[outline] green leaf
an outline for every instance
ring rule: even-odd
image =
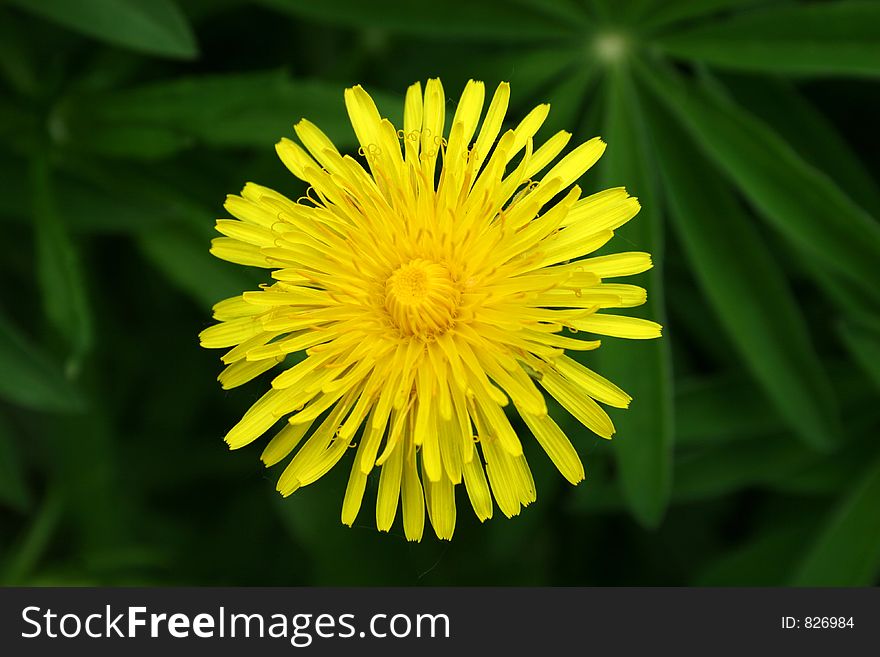
[[[788,422],[806,442],[816,447],[826,447],[834,442],[839,430],[832,389],[820,364],[806,327],[807,323],[792,295],[785,277],[765,242],[724,182],[706,165],[705,158],[691,145],[689,137],[661,110],[650,113],[673,224],[700,285],[743,361]]]
[[[721,81],[732,92],[734,97],[787,141],[804,159],[815,167],[826,172],[849,196],[876,217],[880,215],[880,189],[870,170],[829,120],[798,92],[790,82],[766,76],[727,75]]]
[[[182,222],[210,229],[220,209],[219,201],[213,210],[191,201],[185,201],[164,189],[156,180],[121,168],[118,163],[104,167],[78,160],[67,163],[53,175],[53,188],[57,206],[64,208],[64,221],[74,235],[100,233],[137,233],[158,229],[165,224]],[[30,213],[29,199],[18,192],[28,184],[27,164],[24,160],[0,158],[0,215],[3,219],[30,225]],[[193,169],[184,164],[168,170],[172,179],[180,179],[193,174]],[[221,198],[219,194],[214,194],[214,201]]]
[[[745,79],[741,76],[727,76],[725,85],[704,69],[701,71],[704,88],[722,102],[732,103],[731,91],[782,137],[809,163],[821,170],[827,167],[827,174],[848,194],[876,217],[880,215],[880,190],[865,165],[855,154],[829,121],[799,95],[787,81],[762,76]],[[825,264],[813,261],[794,263],[806,269],[828,296],[835,301],[844,314],[856,316],[875,313],[878,299],[868,280],[854,281],[840,278],[835,271]]]
[[[858,363],[874,383],[875,388],[880,389],[880,324],[875,323],[871,324],[867,322],[848,321],[841,324],[839,330],[840,336],[850,352],[856,359]]]
[[[845,1],[807,5],[794,4],[735,14],[731,17],[664,36],[657,43],[666,53],[724,68],[801,75],[842,75],[873,76],[880,75],[880,4],[875,2]]]
[[[4,417],[0,414],[0,503],[21,512],[27,511],[31,503],[31,497],[25,477],[25,466],[17,447],[12,428]]]
[[[93,159],[71,157],[59,161],[61,173],[66,176],[61,179],[64,202],[75,210],[77,226],[89,230],[95,229],[108,230],[113,224],[112,218],[86,219],[85,214],[108,214],[121,213],[122,218],[135,224],[122,229],[133,232],[152,230],[165,221],[191,227],[202,232],[207,237],[214,237],[213,225],[220,209],[201,201],[206,196],[218,202],[216,182],[209,177],[212,183],[207,193],[196,196],[197,191],[204,192],[202,171],[196,172],[188,165],[163,168],[101,162]],[[130,206],[126,213],[120,204],[127,201]]]
[[[708,371],[726,371],[740,365],[727,343],[717,338],[724,333],[716,316],[705,311],[707,304],[684,257],[668,260],[665,275],[668,322],[675,327],[676,346],[680,347],[673,350],[675,371],[678,380],[704,374]]]
[[[239,266],[223,262],[209,253],[210,242],[195,232],[181,227],[168,226],[157,230],[147,231],[137,237],[138,244],[145,257],[178,288],[202,306],[208,308],[219,301],[257,287],[256,276],[250,276]]]
[[[791,582],[795,586],[869,586],[874,584],[880,571],[880,514],[877,509],[880,498],[880,459],[868,470],[832,515],[807,552]]]
[[[808,258],[828,267],[856,282],[873,280],[876,275],[876,264],[880,259],[880,225],[859,207],[825,174],[804,161],[791,147],[763,123],[731,102],[725,102],[693,86],[687,86],[664,67],[656,66],[649,70],[640,66],[641,78],[676,116],[702,150],[740,189],[765,218]]]
[[[265,6],[297,16],[329,24],[359,29],[374,29],[420,37],[451,39],[491,39],[523,41],[550,40],[564,36],[572,36],[579,26],[570,20],[563,20],[557,12],[539,7],[532,3],[528,6],[511,6],[505,3],[477,2],[470,0],[445,0],[441,3],[431,0],[373,0],[369,3],[358,0],[325,0],[319,3],[308,0],[258,0]]]
[[[793,526],[785,525],[769,533],[761,532],[754,539],[723,554],[708,564],[691,584],[694,586],[724,587],[761,586],[783,586],[787,578],[791,554],[801,548],[809,530],[800,523]]]
[[[0,378],[0,397],[22,406],[48,412],[71,412],[80,410],[84,407],[83,399],[79,392],[62,374],[59,366],[34,345],[0,314],[0,370],[3,374]]]
[[[769,482],[786,477],[803,469],[820,458],[816,453],[804,448],[801,443],[785,436],[776,436],[737,441],[719,446],[708,447],[693,453],[679,456],[676,461],[674,498],[676,502],[685,502],[727,495],[751,487],[767,486]]]
[[[591,20],[589,14],[578,0],[512,0],[514,4],[533,9],[543,14],[551,15],[559,18],[563,20],[590,26]]]
[[[630,409],[614,414],[616,437],[612,445],[619,467],[620,484],[631,511],[642,524],[649,527],[657,526],[662,519],[668,502],[672,470],[673,416],[671,363],[668,338],[650,341],[635,341],[606,338],[595,354],[597,370],[629,392],[633,399]],[[604,135],[609,145],[606,156],[599,165],[605,186],[624,185],[641,200],[642,210],[637,217],[619,230],[612,246],[626,245],[626,249],[646,251],[652,254],[654,268],[633,282],[644,284],[648,291],[648,302],[640,308],[642,316],[664,323],[662,230],[656,188],[646,146],[647,138],[639,107],[639,98],[625,69],[618,69],[608,79]]]
[[[35,114],[20,106],[20,101],[11,101],[0,97],[0,138],[8,150],[17,150],[20,144],[38,129],[39,119]],[[4,56],[0,52],[0,60]]]
[[[138,160],[154,160],[166,158],[194,146],[196,142],[193,137],[176,129],[169,129],[163,126],[147,125],[133,125],[120,122],[108,122],[90,126],[76,125],[77,132],[70,135],[69,143],[76,148],[105,157]],[[99,118],[99,116],[93,115],[92,119]]]
[[[102,552],[130,544],[131,531],[144,519],[132,512],[139,500],[135,494],[121,494],[132,483],[132,468],[119,452],[133,430],[109,414],[120,411],[119,403],[112,409],[109,404],[118,397],[119,382],[97,375],[90,388],[89,412],[68,418],[42,423],[40,441],[53,477],[53,483],[62,498],[70,531],[68,541],[81,550],[82,567],[88,572],[95,570],[94,563]],[[161,413],[165,422],[173,421],[174,409],[169,407]],[[129,338],[120,344],[136,349]],[[125,358],[114,353],[112,357]]]
[[[172,0],[76,0],[10,0],[10,3],[60,25],[107,42],[141,52],[176,58],[193,58],[197,53],[195,38],[183,14]]]
[[[28,97],[34,96],[38,91],[40,84],[33,59],[27,46],[29,41],[28,36],[22,28],[20,20],[4,11],[0,18],[0,75],[17,95]]]
[[[82,95],[69,99],[62,112],[65,142],[80,149],[112,156],[147,159],[166,156],[197,144],[219,147],[252,147],[270,149],[283,136],[293,134],[293,125],[302,118],[309,118],[342,148],[357,143],[346,113],[343,97],[344,86],[320,81],[295,80],[280,71],[180,78],[122,91]],[[371,91],[381,113],[399,124],[402,117],[402,96],[390,96]]]
[[[727,75],[723,81],[723,87],[716,83],[723,93],[732,92],[734,97],[752,110],[781,136],[808,162],[818,169],[822,169],[854,200],[876,217],[880,216],[880,189],[870,172],[870,168],[856,155],[831,122],[799,94],[789,82],[764,76]],[[870,281],[853,282],[839,278],[833,270],[812,262],[811,273],[828,296],[833,299],[845,315],[855,317],[877,313],[877,298],[872,293]],[[854,344],[844,340],[846,347],[852,351]]]
[[[596,67],[582,64],[572,72],[565,75],[561,81],[548,91],[546,101],[550,103],[551,108],[547,119],[542,127],[542,134],[550,136],[562,129],[572,133],[574,142],[582,136],[582,130],[588,114],[587,109],[601,104],[592,99],[590,92],[596,85],[598,71]]]
[[[31,188],[37,247],[37,270],[45,313],[51,324],[68,342],[71,348],[71,357],[69,365],[75,373],[82,359],[92,346],[92,322],[80,258],[57,211],[48,162],[40,155],[31,160]]]
[[[779,491],[789,495],[801,495],[813,498],[836,493],[842,481],[852,481],[853,466],[864,462],[865,456],[876,452],[869,440],[858,440],[831,455],[819,453],[804,447],[803,443],[783,433],[740,438],[726,443],[709,445],[698,449],[691,448],[676,454],[673,489],[671,499],[672,505],[683,505],[728,497],[747,490]],[[618,512],[624,509],[623,499],[615,488],[602,481],[591,480],[587,481],[573,492],[571,509],[579,513]],[[876,428],[877,417],[865,423]]]
[[[202,306],[208,308],[221,299],[255,288],[268,275],[255,268],[245,268],[222,261],[209,254],[211,238],[218,236],[212,225],[221,209],[212,210],[193,198],[189,190],[181,191],[178,187],[187,184],[172,185],[135,167],[108,167],[73,161],[68,163],[87,184],[71,182],[69,199],[84,227],[95,228],[92,224],[86,224],[86,217],[114,217],[127,221],[129,225],[116,228],[134,233],[139,247],[145,258],[175,286]],[[116,215],[121,202],[125,198],[138,200],[126,212]]]
[[[171,203],[162,203],[146,197],[146,193],[136,198],[120,189],[103,189],[96,185],[66,176],[59,176],[56,185],[58,202],[65,208],[65,218],[76,233],[119,233],[124,234],[141,233],[152,230],[162,230],[164,225],[180,222],[183,212]],[[206,226],[214,214],[206,210],[201,214],[192,217],[204,217]]]
[[[787,427],[779,412],[753,384],[745,374],[728,373],[709,377],[692,378],[676,384],[676,447],[705,446],[785,432]],[[874,393],[866,383],[866,379],[847,362],[823,364],[829,375],[835,398],[839,400],[842,414],[846,418],[870,406]]]
[[[552,47],[523,49],[519,47],[498,50],[480,57],[475,61],[465,60],[453,62],[456,74],[461,77],[483,80],[486,84],[487,104],[498,82],[505,81],[511,84],[511,108],[519,108],[523,116],[535,103],[552,102],[554,94],[548,96],[548,92],[568,79],[590,69],[583,66],[583,55],[576,48],[553,46]],[[447,96],[454,98],[458,89],[446,88]]]
[[[375,527],[374,504],[377,481],[375,474],[369,478],[362,508],[352,528],[340,523],[340,510],[352,456],[336,466],[315,485],[300,489],[285,499],[272,490],[273,499],[269,503],[276,508],[282,523],[293,539],[307,550],[311,567],[316,573],[316,580],[329,584],[350,586],[371,585],[403,585],[415,582],[418,576],[411,563],[412,547],[403,539],[398,510],[398,521],[389,534],[379,533]],[[341,556],[354,550],[364,558],[355,560]],[[429,543],[431,530],[426,518],[425,543]],[[274,468],[268,477],[273,480],[279,473]],[[365,562],[370,564],[369,568],[363,567]]]
[[[766,0],[635,0],[646,6],[639,13],[641,17],[636,16],[640,27],[650,27],[655,28],[686,21],[698,19],[728,10],[742,8],[769,2]]]
[[[726,375],[715,377],[679,382],[676,387],[676,446],[684,447],[719,443],[762,435],[785,429],[776,411],[766,398],[758,393],[748,377]]]
[[[56,487],[52,487],[46,494],[37,512],[30,519],[30,525],[22,536],[16,543],[0,568],[0,585],[22,585],[43,557],[55,533],[62,514],[64,503],[60,490]]]
[[[863,472],[865,461],[874,453],[878,453],[872,441],[861,438],[845,448],[822,458],[818,458],[803,468],[766,482],[769,489],[790,495],[829,497],[837,496],[848,490]],[[850,435],[866,436],[875,433],[879,425],[877,413],[871,412],[846,423]],[[862,409],[858,409],[853,412],[858,413]],[[873,398],[869,403],[876,403]]]

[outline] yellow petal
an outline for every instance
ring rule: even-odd
[[[564,477],[572,484],[576,484],[585,478],[583,465],[576,451],[569,440],[555,422],[548,416],[535,416],[526,412],[521,412],[521,416],[553,463]]]
[[[660,337],[662,330],[661,325],[650,320],[632,317],[602,314],[597,313],[581,319],[575,320],[571,322],[576,329],[608,336],[632,339],[651,339]]]
[[[574,149],[564,157],[545,174],[543,180],[551,180],[555,178],[561,178],[561,187],[566,187],[581,177],[601,156],[604,152],[606,145],[599,137],[595,137]]]

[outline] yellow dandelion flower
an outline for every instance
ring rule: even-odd
[[[484,83],[468,81],[446,133],[446,97],[439,79],[407,90],[402,131],[381,115],[370,96],[359,86],[345,90],[345,103],[366,164],[339,152],[323,131],[305,119],[294,126],[301,145],[284,138],[277,145],[278,156],[293,174],[309,185],[308,195],[295,202],[272,190],[249,182],[239,196],[229,196],[224,207],[235,219],[218,221],[211,253],[230,262],[270,269],[274,283],[218,303],[213,312],[219,322],[199,334],[204,348],[228,348],[219,380],[224,388],[236,387],[279,365],[297,351],[305,357],[275,376],[270,387],[224,438],[232,450],[247,445],[286,418],[261,455],[267,467],[278,463],[295,451],[276,486],[286,496],[320,478],[357,446],[342,506],[342,522],[350,526],[358,515],[369,473],[379,467],[376,519],[379,530],[389,531],[401,506],[406,539],[421,540],[426,510],[438,538],[451,539],[456,521],[455,488],[461,482],[480,521],[493,515],[493,500],[508,518],[536,499],[535,485],[517,433],[505,409],[517,413],[564,477],[575,485],[585,474],[576,450],[548,412],[542,388],[590,430],[607,439],[614,433],[613,423],[599,404],[627,408],[631,398],[615,385],[566,355],[566,351],[598,349],[600,341],[583,339],[584,333],[639,339],[659,337],[658,323],[607,313],[605,309],[634,307],[646,301],[645,289],[604,279],[640,273],[652,266],[648,253],[631,252],[587,258],[639,211],[639,203],[621,187],[583,197],[574,182],[600,158],[606,146],[598,137],[585,142],[554,163],[572,136],[562,130],[537,148],[532,140],[548,114],[549,105],[539,105],[512,129],[501,132],[509,100],[509,84],[499,84],[483,117]]]

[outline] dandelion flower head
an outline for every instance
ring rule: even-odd
[[[359,514],[370,473],[377,469],[376,520],[379,530],[390,531],[399,510],[406,539],[421,540],[427,516],[438,538],[451,539],[456,521],[456,487],[462,483],[471,507],[482,522],[492,516],[494,505],[508,518],[536,499],[536,488],[521,443],[532,435],[568,482],[582,481],[585,470],[575,448],[548,412],[547,394],[596,435],[610,439],[615,428],[601,404],[625,409],[631,400],[624,391],[567,354],[598,349],[601,336],[640,339],[659,337],[661,328],[655,322],[606,312],[644,303],[644,288],[605,280],[640,273],[652,266],[648,253],[630,252],[588,257],[639,211],[639,202],[620,187],[584,197],[574,183],[601,157],[606,144],[594,137],[560,157],[572,135],[562,130],[538,146],[533,139],[549,113],[549,105],[539,105],[511,129],[503,130],[510,91],[507,83],[499,84],[485,109],[485,84],[468,81],[449,121],[446,97],[439,79],[407,89],[402,130],[384,117],[360,85],[344,91],[345,105],[360,146],[358,157],[343,155],[317,126],[304,119],[294,127],[300,144],[284,138],[275,147],[286,168],[308,185],[308,194],[297,201],[250,182],[238,196],[229,196],[224,207],[235,219],[219,219],[211,253],[234,263],[268,269],[274,282],[215,304],[215,324],[199,334],[203,347],[228,349],[219,381],[228,390],[276,368],[270,387],[224,438],[232,449],[244,447],[276,427],[261,456],[268,467],[289,459],[276,487],[285,496],[317,480],[352,452],[349,480],[342,503],[342,522],[351,525]]]

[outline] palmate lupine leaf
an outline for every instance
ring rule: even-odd
[[[633,19],[641,26],[655,28],[677,23],[706,17],[729,10],[739,9],[776,2],[780,0],[632,0],[633,4],[642,5],[632,12]],[[604,0],[609,3],[614,0]]]
[[[880,188],[868,168],[829,120],[798,92],[791,83],[785,80],[766,76],[748,75],[726,75],[720,81],[739,103],[746,107],[781,136],[808,162],[828,175],[855,201],[876,217],[880,216]]]
[[[794,586],[869,586],[875,583],[880,567],[880,516],[877,506],[880,495],[880,459],[870,466],[848,495],[842,501],[807,552],[791,581]]]
[[[739,440],[785,432],[788,425],[777,409],[751,380],[747,374],[738,372],[678,381],[676,388],[676,447],[696,447],[716,445]],[[822,363],[822,368],[827,371],[844,417],[870,406],[875,393],[867,384],[866,378],[847,361]]]
[[[286,499],[272,499],[281,521],[295,543],[308,552],[308,566],[313,570],[317,581],[340,585],[404,585],[416,580],[417,573],[412,572],[408,556],[412,551],[402,537],[396,541],[383,540],[375,531],[363,531],[370,521],[364,519],[355,525],[356,532],[339,523],[340,506],[339,491],[345,488],[345,475],[339,467],[325,475],[336,483],[325,488],[309,487]],[[339,559],[340,555],[348,553],[355,549],[364,559]],[[369,569],[363,567],[364,560],[371,564]]]
[[[674,483],[669,503],[673,506],[726,498],[745,491],[760,489],[816,497],[838,492],[840,482],[850,482],[863,464],[864,456],[873,452],[870,441],[861,440],[846,446],[831,456],[805,449],[800,441],[786,433],[768,435],[756,435],[749,438],[687,451],[676,456]],[[609,483],[591,483],[587,481],[571,495],[571,510],[580,513],[621,512],[627,507],[616,487]]]
[[[810,164],[825,171],[847,193],[876,217],[880,216],[880,189],[866,166],[837,132],[833,125],[788,83],[782,80],[753,76],[728,76],[723,80],[725,89],[751,109],[791,145]],[[846,326],[863,324],[867,316],[880,320],[880,307],[870,292],[871,282],[867,280],[860,285],[836,278],[832,272],[815,267],[813,271],[818,283],[848,319],[839,326],[840,338],[857,362],[864,362],[864,355],[860,350],[863,343],[846,330]]]
[[[125,420],[111,417],[110,400],[114,397],[109,388],[119,387],[119,382],[104,381],[105,385],[93,383],[88,393],[89,405],[88,412],[65,418],[57,418],[42,425],[41,444],[45,446],[46,458],[59,486],[68,521],[77,528],[87,566],[100,569],[103,551],[116,549],[127,543],[134,527],[139,526],[138,516],[129,512],[138,501],[131,495],[120,494],[130,480],[131,474],[120,453],[120,444],[130,435]],[[174,409],[167,409],[164,415],[171,416]],[[122,342],[129,348],[135,348],[128,342]]]
[[[846,428],[849,435],[858,437],[852,443],[837,451],[822,458],[817,458],[802,468],[772,479],[765,482],[768,489],[787,495],[832,498],[838,496],[851,488],[853,483],[863,472],[866,461],[870,461],[873,455],[878,454],[877,446],[868,436],[875,434],[880,426],[880,415],[871,411],[849,421]],[[875,404],[877,396],[872,396],[867,403]],[[864,409],[854,410],[855,415]]]
[[[673,257],[667,261],[665,280],[667,290],[666,299],[668,307],[669,320],[674,327],[677,338],[676,345],[687,345],[687,349],[675,349],[677,379],[684,379],[704,373],[708,369],[723,371],[735,369],[740,365],[732,351],[724,340],[719,340],[717,336],[725,334],[715,314],[703,312],[707,305],[683,257]],[[680,249],[676,249],[675,253],[680,253]]]
[[[726,552],[707,564],[690,584],[694,586],[783,586],[790,574],[786,571],[791,569],[791,555],[801,549],[804,541],[809,535],[811,528],[801,521],[793,523],[787,523],[771,531],[759,531],[753,539]]]
[[[572,23],[570,15],[562,19],[558,11],[542,7],[535,3],[515,3],[475,2],[471,0],[445,0],[441,3],[434,0],[373,0],[369,3],[358,0],[327,0],[317,3],[312,0],[258,0],[261,4],[279,11],[329,24],[362,29],[378,29],[383,31],[422,37],[485,39],[498,39],[508,41],[535,41],[550,40],[575,34],[578,26]]]
[[[844,75],[873,76],[880,75],[880,4],[861,0],[852,1],[804,4],[791,4],[736,14],[730,17],[666,35],[657,41],[661,49],[671,55],[730,69],[802,75]]]
[[[769,401],[746,375],[732,375],[728,374],[676,382],[676,447],[695,447],[716,445],[785,430],[785,424]]]
[[[876,389],[880,390],[880,323],[863,321],[846,321],[841,324],[839,330],[840,336],[850,352],[872,381]]]
[[[687,502],[730,495],[748,488],[766,486],[776,479],[787,477],[827,457],[805,449],[802,444],[794,438],[784,435],[764,436],[705,448],[676,458],[674,496],[675,503]]]
[[[545,14],[560,18],[565,21],[572,21],[583,24],[588,25],[592,23],[590,15],[586,9],[585,4],[579,0],[512,0],[511,10],[515,11],[515,6],[519,6],[533,8]]]
[[[68,135],[67,143],[79,151],[104,157],[146,161],[167,158],[195,145],[196,141],[192,136],[176,129],[158,125],[133,125],[125,123],[101,122],[100,115],[92,115],[85,124],[72,123],[73,129]]]
[[[792,295],[784,275],[767,245],[720,176],[705,166],[704,159],[691,143],[687,134],[659,107],[649,113],[670,208],[669,214],[698,281],[743,361],[790,424],[804,440],[815,447],[826,447],[834,442],[839,432],[832,388],[820,364],[806,327],[807,323]]]
[[[475,78],[483,80],[490,86],[506,80],[514,91],[509,103],[527,113],[538,102],[551,102],[551,111],[548,120],[553,118],[555,111],[554,99],[546,93],[547,89],[557,86],[571,75],[576,75],[583,64],[583,56],[577,49],[566,46],[553,45],[548,47],[524,48],[520,46],[483,54],[473,60],[455,61],[445,67],[447,71],[451,68],[456,77],[463,79]]]
[[[116,217],[120,226],[96,225],[101,231],[110,229],[132,233],[144,257],[173,285],[203,307],[209,307],[219,300],[256,284],[260,278],[213,258],[206,247],[214,235],[212,226],[216,213],[172,186],[135,168],[119,166],[111,168],[72,161],[68,166],[75,166],[79,181],[70,180],[67,189],[71,210],[77,213],[73,218],[83,230],[96,230],[95,224],[90,223],[93,217]],[[132,204],[123,215],[115,214],[125,198],[138,198],[138,204]]]
[[[48,491],[36,512],[29,517],[29,525],[22,536],[11,547],[0,567],[0,586],[24,585],[32,571],[41,560],[51,541],[59,523],[63,509],[63,501],[57,485]]]
[[[202,76],[163,81],[131,89],[72,97],[65,105],[66,143],[81,150],[135,159],[163,157],[197,144],[219,147],[271,147],[281,135],[292,133],[292,125],[302,118],[320,120],[322,128],[341,148],[357,143],[346,117],[339,85],[318,81],[295,80],[282,71],[265,72]],[[402,99],[374,94],[381,106],[388,109],[390,116],[402,115]]]
[[[0,413],[0,506],[6,506],[20,512],[25,512],[29,508],[31,501],[31,496],[25,476],[25,465],[18,449],[12,427],[5,417]]]
[[[30,177],[34,224],[36,235],[36,265],[45,314],[50,323],[68,342],[71,354],[69,363],[75,370],[92,345],[92,320],[88,303],[83,270],[80,259],[63,220],[59,215],[48,163],[44,157],[33,157],[30,166]]]
[[[147,231],[137,237],[137,243],[144,257],[176,288],[185,293],[202,307],[209,308],[220,300],[230,297],[242,289],[243,279],[247,280],[248,285],[254,284],[241,272],[212,257],[205,248],[206,238],[198,232],[181,226],[167,226],[161,230]]]
[[[0,397],[19,405],[47,412],[68,412],[81,410],[84,404],[83,399],[76,387],[65,378],[60,367],[16,329],[4,316],[0,315],[0,371],[4,372],[0,379]]]
[[[768,221],[807,257],[857,283],[874,279],[880,252],[880,224],[857,205],[825,174],[803,160],[795,150],[765,124],[734,104],[714,97],[696,86],[687,85],[665,67],[655,66],[649,69],[640,67],[640,78],[675,115],[701,149],[737,186]]]
[[[590,110],[601,110],[601,104],[596,96],[597,77],[599,72],[597,68],[582,64],[547,91],[546,96],[552,108],[542,128],[545,134],[554,134],[560,130],[566,130],[572,133],[575,141],[581,136],[588,138],[594,136],[593,126],[586,125],[589,121],[588,117]],[[589,182],[584,180],[585,185]]]
[[[18,96],[33,96],[37,91],[40,85],[28,48],[28,38],[20,26],[21,21],[6,12],[0,22],[0,76],[5,82]],[[15,129],[17,123],[14,119],[15,114],[24,114],[23,118],[31,121],[35,118],[23,112],[4,99],[2,110],[2,119],[0,133],[4,137],[9,134],[10,128]]]
[[[9,0],[14,5],[71,29],[107,42],[141,52],[175,58],[194,58],[198,51],[195,38],[184,15],[172,0],[76,0]]]
[[[673,418],[671,358],[669,352],[669,340],[645,341],[622,345],[611,339],[603,339],[601,348],[594,353],[602,371],[622,384],[633,398],[630,410],[613,415],[617,431],[614,451],[620,470],[620,483],[629,507],[640,522],[649,527],[658,525],[664,514],[669,497],[672,468]],[[650,291],[647,302],[642,308],[646,316],[664,324],[664,306],[662,281],[663,249],[658,196],[646,148],[647,138],[641,114],[640,101],[626,69],[613,70],[607,81],[604,136],[609,145],[602,168],[604,186],[626,184],[629,192],[640,199],[642,208],[637,218],[619,231],[617,241],[626,243],[630,249],[651,252],[654,267],[641,277]]]

